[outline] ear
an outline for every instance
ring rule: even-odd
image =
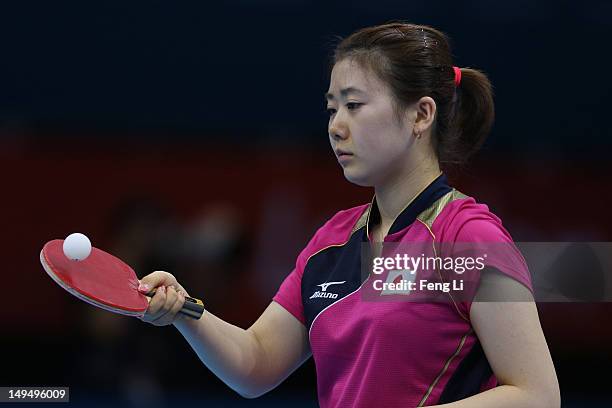
[[[421,98],[413,105],[416,112],[416,117],[414,123],[413,129],[413,133],[419,135],[426,133],[432,128],[436,113],[437,108],[434,100],[431,97],[425,96]]]

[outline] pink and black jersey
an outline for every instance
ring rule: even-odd
[[[320,228],[298,257],[295,268],[283,282],[273,299],[308,328],[311,349],[316,366],[319,403],[321,407],[402,407],[434,405],[459,400],[496,386],[497,382],[470,322],[470,301],[426,302],[374,302],[365,300],[363,294],[365,281],[362,272],[362,245],[369,242],[368,227],[379,215],[374,201],[370,204],[339,212]],[[498,242],[512,244],[512,239],[498,218],[486,206],[448,186],[446,175],[441,174],[404,209],[391,226],[385,242],[416,242],[434,245],[438,242]],[[520,282],[531,290],[531,279],[523,258],[517,250],[511,260],[491,257],[486,260],[486,265]]]

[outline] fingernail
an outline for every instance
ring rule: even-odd
[[[150,286],[146,284],[140,283],[138,290],[144,292],[149,292],[150,290]]]

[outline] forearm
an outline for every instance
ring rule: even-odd
[[[552,392],[548,395],[545,393],[534,391],[530,391],[511,385],[501,385],[465,399],[451,403],[440,405],[431,406],[431,408],[483,408],[487,407],[506,408],[556,408],[560,407],[560,399],[558,393]]]
[[[182,318],[176,320],[173,324],[185,338],[203,363],[216,375],[230,387],[240,394],[246,397],[256,394],[260,387],[257,383],[257,379],[263,377],[256,375],[255,370],[258,365],[258,355],[260,355],[260,347],[254,335],[249,331],[225,322],[207,311],[205,311],[201,318],[197,320]]]

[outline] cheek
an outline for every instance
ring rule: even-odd
[[[406,130],[399,127],[396,123],[396,118],[391,115],[381,115],[366,123],[360,130],[360,149],[374,160],[381,159],[390,159],[396,155],[403,155],[405,151],[408,147],[409,139],[406,134]]]

